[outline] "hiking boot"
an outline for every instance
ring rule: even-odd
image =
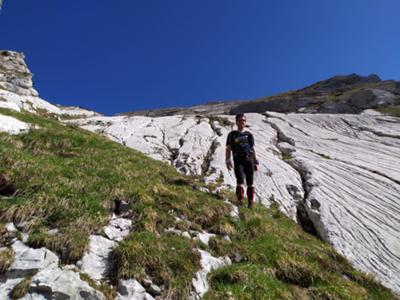
[[[249,186],[248,188],[247,186],[247,192],[248,204],[248,208],[252,208],[254,203],[254,196],[255,192],[253,191],[255,191],[253,186]]]
[[[236,189],[236,194],[238,201],[239,206],[242,206],[243,205],[244,193],[244,188],[242,186],[238,186]]]

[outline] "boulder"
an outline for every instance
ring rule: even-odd
[[[21,299],[25,300],[32,299],[63,299],[92,300],[102,300],[106,298],[98,291],[93,288],[86,282],[81,279],[79,273],[67,270],[63,270],[55,266],[53,267],[49,267],[41,271],[32,277],[31,284],[29,285],[28,294]]]
[[[57,266],[59,261],[58,256],[46,248],[34,249],[27,246],[22,242],[17,240],[12,244],[12,248],[15,254],[13,263],[11,265],[6,275],[7,279],[18,278],[22,278],[33,272],[39,271],[49,267],[50,266]]]
[[[108,225],[103,228],[103,230],[107,238],[111,240],[120,241],[128,235],[130,231],[132,225],[132,221],[128,219],[122,218],[113,218]]]
[[[147,293],[145,289],[137,280],[133,279],[128,279],[130,280],[120,280],[117,289],[118,294],[117,295],[116,300],[152,300],[154,299],[151,295]]]
[[[108,272],[110,267],[109,264],[109,256],[112,250],[115,246],[115,241],[110,240],[101,236],[95,235],[90,236],[89,248],[82,258],[76,264],[81,271],[82,272],[87,274],[94,280],[99,280],[103,279]]]

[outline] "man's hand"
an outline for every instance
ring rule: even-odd
[[[255,159],[254,162],[254,171],[257,171],[258,169],[259,163],[257,159]]]
[[[229,159],[226,160],[226,165],[229,171],[232,170],[233,164],[232,166],[232,161]]]

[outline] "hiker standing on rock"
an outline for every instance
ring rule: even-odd
[[[228,135],[226,145],[226,165],[229,171],[233,168],[231,157],[231,151],[233,154],[233,159],[235,175],[237,180],[236,194],[238,199],[239,205],[243,205],[244,193],[244,179],[246,179],[247,189],[248,207],[252,209],[254,202],[254,194],[255,192],[253,184],[254,175],[254,171],[257,170],[258,164],[254,148],[254,137],[249,131],[245,131],[246,118],[244,114],[241,113],[236,115],[236,123],[238,130],[231,131]]]

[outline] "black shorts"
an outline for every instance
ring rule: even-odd
[[[240,158],[234,158],[234,169],[237,181],[237,184],[244,184],[244,179],[246,179],[247,186],[253,185],[254,175],[254,160],[252,159]]]

